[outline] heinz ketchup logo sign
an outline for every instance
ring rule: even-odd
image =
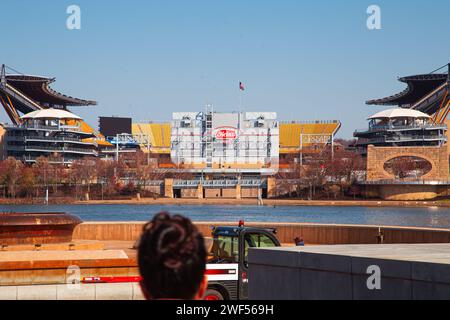
[[[218,130],[215,135],[216,139],[221,140],[233,140],[237,138],[237,134],[236,129],[232,128],[218,128]]]

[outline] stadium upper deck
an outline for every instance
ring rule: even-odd
[[[49,85],[56,80],[53,78],[49,78],[36,76],[22,75],[6,75],[6,83],[10,86],[18,90],[28,97],[32,97],[35,102],[43,106],[51,108],[65,108],[68,106],[83,106],[96,105],[97,101],[84,100],[65,95],[54,90]],[[17,107],[27,107],[21,104]],[[22,111],[26,112],[27,110]]]
[[[24,114],[46,108],[67,109],[68,106],[82,106],[97,105],[95,101],[80,99],[65,95],[54,90],[50,86],[56,79],[38,76],[19,74],[7,74],[7,67],[2,65],[0,77],[0,101],[5,108],[12,121],[17,125],[20,121],[17,116],[19,111]]]
[[[366,102],[369,105],[375,105],[398,106],[404,108],[410,108],[432,115],[436,115],[435,122],[444,122],[450,107],[449,91],[450,85],[450,76],[448,70],[447,73],[433,73],[404,77],[399,79],[399,81],[406,83],[408,87],[403,92],[387,97],[380,99],[370,100]],[[450,70],[450,64],[447,65],[435,71],[437,71],[446,67]]]
[[[56,80],[52,78],[38,76],[19,74],[7,74],[8,67],[2,64],[0,76],[0,103],[3,107],[14,125],[19,125],[22,123],[21,114],[27,114],[31,112],[50,108],[67,110],[68,107],[96,105],[97,101],[79,99],[55,91],[49,85]],[[90,140],[95,140],[101,146],[112,146],[106,142],[103,136],[82,120],[81,125],[82,131],[96,136]]]
[[[369,118],[369,129],[355,131],[354,136],[358,138],[357,146],[364,155],[367,151],[367,145],[400,147],[404,146],[442,146],[448,141],[447,118],[450,111],[450,63],[428,74],[418,75],[401,78],[398,80],[407,84],[407,89],[400,93],[385,98],[367,101],[367,105],[393,105],[401,108],[385,110]],[[448,69],[447,73],[434,73],[444,68]]]

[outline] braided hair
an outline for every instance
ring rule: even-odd
[[[138,254],[138,260],[140,272],[143,279],[141,283],[152,299],[178,299],[189,300],[194,298],[198,291],[205,274],[207,253],[205,248],[204,239],[196,227],[189,219],[179,215],[172,216],[168,213],[163,213],[156,215],[152,221],[144,226],[143,233],[140,240]]]

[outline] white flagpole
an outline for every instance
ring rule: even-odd
[[[243,112],[242,111],[242,91],[239,87],[239,113]]]

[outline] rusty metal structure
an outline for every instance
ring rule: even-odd
[[[19,245],[39,245],[71,242],[73,234],[74,228],[78,225],[82,223],[81,219],[75,216],[65,213],[0,213],[0,247]]]

